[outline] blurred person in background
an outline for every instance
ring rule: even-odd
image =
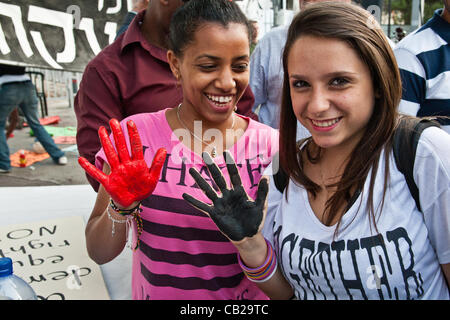
[[[12,113],[14,119],[15,108],[19,107],[22,111],[26,119],[28,124],[33,131],[35,136],[56,164],[62,165],[66,165],[68,160],[64,152],[60,150],[44,127],[40,124],[38,110],[38,99],[35,86],[25,72],[25,67],[4,64],[0,64],[0,173],[9,173],[11,169],[10,156],[9,148],[7,144],[7,137],[12,133],[10,125],[5,133],[6,120]]]
[[[397,45],[394,52],[399,66],[402,79],[403,91],[402,99],[398,110],[403,113],[420,117],[431,116],[443,116],[450,117],[450,0],[443,0],[444,8],[436,10],[433,17],[424,25],[420,28],[407,36],[401,41]],[[450,118],[440,120],[443,129],[450,134]]]

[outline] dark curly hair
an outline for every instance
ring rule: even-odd
[[[181,57],[186,46],[193,41],[194,36],[199,26],[205,23],[218,23],[225,27],[231,23],[243,24],[246,28],[248,33],[249,44],[251,43],[252,31],[250,23],[238,5],[234,1],[224,0],[191,0],[177,9],[171,19],[169,37],[169,49],[173,51],[175,55]]]

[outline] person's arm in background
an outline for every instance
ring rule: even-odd
[[[262,51],[261,47],[263,40],[256,45],[256,46],[250,58],[250,74],[249,85],[254,95],[254,103],[252,107],[252,111],[255,112],[259,105],[264,104],[261,108],[265,107],[265,103],[268,99],[266,87],[266,80],[264,67],[262,59]]]
[[[120,98],[118,94],[118,90],[111,90],[111,84],[116,82],[105,74],[100,72],[94,67],[88,66],[83,74],[83,78],[80,84],[80,88],[75,98],[74,104],[74,108],[77,119],[77,133],[76,138],[78,149],[80,156],[85,157],[90,163],[95,164],[95,155],[100,150],[101,146],[98,134],[98,129],[102,125],[109,129],[108,123],[111,118],[115,118],[120,121],[123,117],[123,110]],[[97,193],[99,187],[99,183],[89,175],[86,175],[89,182]]]
[[[397,47],[394,51],[400,71],[402,83],[402,98],[399,107],[399,112],[410,115],[416,116],[421,104],[424,100],[426,95],[426,78],[425,71],[422,65],[415,55],[405,48]]]

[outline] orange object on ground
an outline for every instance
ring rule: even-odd
[[[60,119],[60,117],[58,116],[49,116],[51,117],[47,117],[41,118],[39,120],[40,124],[43,125],[55,124],[59,123]],[[29,125],[25,122],[24,125],[25,127]]]
[[[54,142],[57,144],[76,144],[76,137],[72,136],[55,136],[57,137],[53,137]]]
[[[27,150],[22,150],[24,151],[24,155],[26,159],[26,163],[25,163],[24,167],[27,167],[36,162],[44,160],[50,157],[48,153],[44,153],[40,154]],[[20,150],[15,153],[11,155],[10,154],[11,166],[16,167],[22,167],[21,164],[21,160],[20,158],[21,154],[21,150]]]

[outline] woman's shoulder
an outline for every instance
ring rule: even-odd
[[[163,109],[155,112],[143,113],[134,114],[129,116],[128,116],[121,121],[121,124],[127,125],[126,124],[127,121],[131,120],[136,123],[136,125],[139,123],[144,123],[150,121],[156,122],[160,121],[165,118],[165,112],[166,112],[168,108],[167,109]]]
[[[131,115],[125,118],[120,122],[123,131],[127,130],[127,122],[131,120],[134,122],[138,131],[142,141],[146,141],[146,143],[150,143],[150,141],[157,141],[161,142],[165,140],[166,137],[171,137],[172,132],[167,122],[166,118],[165,113],[168,109],[164,109],[156,112],[146,113],[142,113]]]
[[[440,128],[436,127],[429,127],[424,130],[421,135],[419,141],[416,155],[416,159],[430,156],[439,160],[450,173],[450,135],[444,130]]]
[[[434,146],[434,148],[444,149],[448,152],[450,152],[449,142],[450,140],[450,135],[443,129],[438,127],[432,126],[433,127],[426,128],[423,132],[419,141]]]
[[[272,135],[278,137],[279,133],[279,131],[267,125],[247,117],[243,116],[240,116],[249,120],[248,129],[252,130],[249,132],[260,132],[268,135]]]

